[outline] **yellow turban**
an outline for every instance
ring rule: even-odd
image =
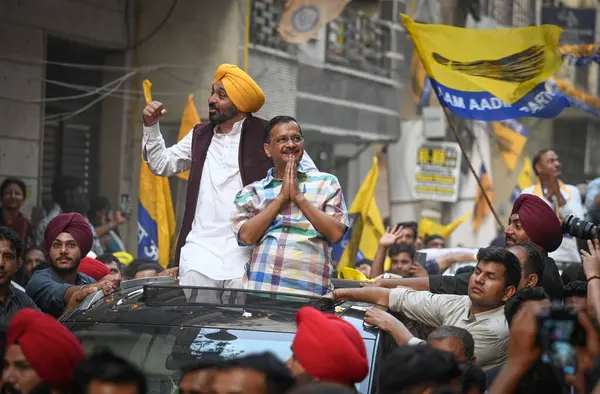
[[[253,79],[245,72],[235,65],[227,64],[223,64],[218,67],[213,82],[222,81],[225,90],[232,102],[240,111],[252,113],[258,111],[263,105],[265,101],[265,96],[263,91]]]

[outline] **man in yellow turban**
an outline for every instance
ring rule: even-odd
[[[162,103],[154,101],[143,109],[144,134],[142,144],[143,156],[153,173],[160,176],[172,176],[190,169],[185,212],[181,231],[178,237],[175,265],[179,265],[179,276],[181,285],[227,288],[240,288],[245,264],[250,260],[252,249],[240,247],[230,227],[230,216],[236,194],[246,185],[266,177],[267,172],[274,164],[266,155],[263,146],[265,128],[267,121],[253,115],[265,104],[265,95],[257,83],[245,72],[235,65],[223,64],[217,68],[208,100],[210,122],[200,123],[175,145],[167,148],[161,135],[158,122],[167,114]],[[303,168],[316,171],[316,167],[306,152],[302,161]]]

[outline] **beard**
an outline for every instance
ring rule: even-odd
[[[72,273],[77,271],[80,263],[80,259],[73,266],[66,268],[68,267],[59,267],[54,264],[52,266],[53,270],[60,276],[64,276]],[[70,259],[70,261],[75,261],[72,259]]]
[[[52,389],[48,385],[42,382],[33,388],[28,394],[52,394]],[[22,394],[22,392],[9,383],[5,382],[2,386],[0,390],[0,394]]]
[[[216,106],[210,105],[208,109],[213,109],[217,112],[213,113],[209,113],[209,119],[212,125],[215,126],[219,125],[234,118],[239,115],[240,111],[233,105],[229,107],[222,109],[217,108]]]

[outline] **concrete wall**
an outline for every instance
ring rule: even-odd
[[[40,167],[43,132],[44,62],[46,54],[45,40],[48,35],[112,51],[105,56],[105,65],[121,67],[128,65],[142,67],[141,72],[128,80],[121,86],[117,95],[100,103],[102,109],[99,145],[91,149],[99,149],[99,190],[117,204],[122,193],[130,193],[133,206],[137,207],[140,157],[142,98],[138,95],[141,91],[141,81],[145,78],[152,80],[155,99],[163,101],[169,112],[165,121],[176,133],[188,93],[196,93],[195,101],[201,117],[208,113],[206,101],[217,66],[222,63],[240,64],[239,51],[243,31],[242,0],[215,1],[209,0],[180,0],[170,18],[152,38],[127,53],[123,52],[124,48],[153,31],[165,18],[171,3],[140,1],[139,17],[140,29],[136,31],[134,14],[129,20],[131,41],[127,41],[128,36],[124,0],[4,0],[0,4],[0,106],[0,180],[8,176],[19,176],[29,185],[31,197],[23,210],[26,215],[39,203]],[[128,240],[129,249],[135,251],[137,226],[133,221],[121,232]],[[104,83],[126,73],[122,72],[105,72]],[[33,58],[28,64],[18,64],[5,58]],[[150,70],[145,66],[161,64],[161,68]]]
[[[4,59],[0,59],[0,122],[4,125],[0,131],[0,178],[11,176],[19,176],[28,184],[30,197],[22,211],[28,216],[33,208],[39,204],[41,149],[43,132],[42,119],[43,115],[45,40],[47,35],[70,39],[107,48],[114,48],[124,45],[125,33],[125,25],[123,21],[123,3],[117,0],[97,1],[92,0],[75,2],[63,0],[50,1],[36,0],[8,0],[0,2],[0,56]],[[29,59],[25,65],[9,59],[24,58]]]
[[[295,57],[286,53],[275,53],[274,49],[270,52],[266,49],[252,49],[249,54],[248,72],[264,91],[266,98],[265,104],[256,115],[266,119],[279,115],[283,115],[296,116],[296,96],[297,74],[298,69]]]
[[[0,178],[11,176],[17,176],[23,179],[29,188],[29,198],[24,207],[23,211],[27,216],[38,202],[41,129],[40,124],[43,108],[40,100],[43,95],[43,84],[44,68],[43,64],[29,65],[16,64],[5,60],[0,60],[0,107],[0,142]],[[0,24],[0,57],[12,57],[16,56],[32,58],[37,58],[44,52],[44,35],[42,30],[27,27],[10,21],[2,20]]]

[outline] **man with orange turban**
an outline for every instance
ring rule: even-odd
[[[245,72],[235,65],[223,64],[217,68],[208,100],[209,121],[196,125],[182,140],[168,149],[161,135],[158,122],[166,113],[162,103],[155,101],[146,106],[143,111],[144,134],[142,144],[143,156],[153,173],[160,176],[172,176],[190,169],[184,218],[178,239],[175,265],[179,266],[180,284],[186,285],[227,288],[240,288],[245,264],[249,261],[252,249],[240,247],[230,227],[230,215],[236,194],[246,185],[264,178],[274,162],[266,156],[263,147],[263,136],[267,121],[252,114],[260,110],[265,102],[265,95],[256,82]],[[307,170],[316,170],[315,165],[306,153],[301,166]]]
[[[96,288],[101,289],[107,294],[113,289],[119,286],[119,281],[112,275],[106,276],[99,284],[92,278],[77,271],[83,257],[90,251],[93,241],[92,231],[86,219],[78,213],[59,214],[48,223],[45,231],[44,242],[52,267],[36,271],[32,276],[26,287],[27,293],[41,310],[57,318],[63,314],[67,305],[71,298],[76,292],[85,290],[89,288]]]
[[[74,369],[85,359],[84,349],[75,336],[66,328],[50,316],[32,309],[27,308],[20,311],[15,315],[8,328],[2,375],[3,384],[2,393],[60,392],[69,389],[72,381]]]
[[[312,307],[303,307],[296,313],[297,331],[291,347],[293,354],[286,364],[298,382],[303,382],[314,380],[339,383],[351,386],[364,380],[368,373],[369,367],[366,348],[363,339],[360,334],[352,325],[341,318],[334,315],[323,313]]]

